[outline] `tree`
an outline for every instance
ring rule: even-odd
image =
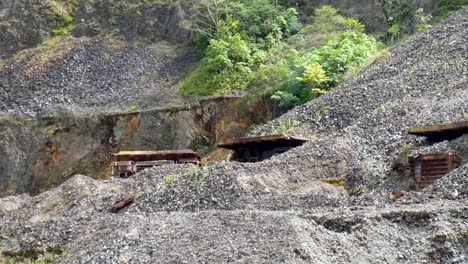
[[[429,23],[430,23],[433,17],[429,14],[426,14],[422,8],[418,8],[420,9],[416,10],[415,16],[419,23],[415,26],[418,31],[422,31],[428,29],[432,27]]]
[[[335,34],[339,31],[344,29],[344,24],[346,20],[345,16],[340,15],[336,9],[328,5],[326,5],[319,8],[315,9],[314,14],[311,18],[313,22],[312,24],[306,26],[301,30],[300,34],[303,38],[300,38],[296,41],[295,46],[300,49],[305,49],[325,44],[328,39],[331,35]]]
[[[188,29],[210,39],[215,38],[215,35],[218,31],[221,25],[221,21],[226,19],[226,15],[230,13],[230,4],[231,0],[198,0],[200,1],[195,1],[189,10],[190,15],[183,21],[182,20],[182,25]]]

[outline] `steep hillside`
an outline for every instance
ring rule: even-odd
[[[56,1],[6,0],[0,2],[0,115],[24,118],[39,116],[59,115],[65,112],[71,112],[79,115],[126,111],[130,108],[138,110],[181,103],[182,99],[178,96],[176,84],[180,79],[196,61],[192,45],[193,39],[192,34],[180,25],[184,16],[183,1],[116,1],[70,0]]]
[[[329,155],[331,161],[342,160],[341,155],[346,155],[347,166],[350,170],[346,175],[349,188],[361,189],[365,186],[374,186],[390,182],[395,183],[390,169],[399,155],[405,154],[403,150],[409,148],[416,148],[428,143],[407,134],[407,129],[413,126],[462,120],[468,119],[467,61],[466,56],[468,47],[466,41],[468,33],[465,8],[446,22],[432,30],[421,33],[392,49],[378,59],[364,71],[342,85],[339,89],[329,93],[306,105],[297,108],[262,128],[258,133],[273,131],[283,123],[290,122],[296,124],[289,131],[318,138],[318,142],[310,145],[301,151],[297,151],[297,156],[323,146],[334,150]]]
[[[312,138],[308,144],[260,163],[223,162],[204,167],[184,166],[166,166],[150,169],[131,178],[99,181],[78,174],[59,187],[35,197],[21,196],[2,198],[0,202],[0,247],[4,258],[18,260],[41,256],[60,263],[167,263],[222,262],[324,263],[468,263],[468,211],[466,137],[436,144],[408,135],[407,130],[410,126],[468,119],[467,60],[468,8],[464,8],[440,25],[417,35],[392,49],[355,77],[338,88],[258,129],[254,134],[283,131]],[[409,191],[401,198],[396,200],[388,198],[388,191],[407,189],[408,178],[393,171],[393,165],[408,151],[423,151],[429,147],[460,150],[464,165],[422,192]],[[128,194],[135,195],[135,202],[118,214],[109,213],[115,199]],[[323,178],[345,178],[345,188],[323,183]]]
[[[0,74],[0,100],[0,113],[21,118],[52,115],[62,112],[69,112],[83,114],[123,111],[127,111],[133,106],[135,110],[166,105],[183,101],[177,94],[176,84],[180,77],[195,60],[193,50],[185,48],[177,48],[169,44],[141,45],[110,39],[92,38],[61,38],[52,41],[38,48],[23,51],[17,54],[14,61],[7,62]]]

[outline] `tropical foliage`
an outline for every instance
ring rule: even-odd
[[[180,88],[183,95],[214,95],[236,90],[248,90],[251,94],[268,95],[278,101],[279,105],[285,109],[301,104],[326,92],[340,82],[347,71],[357,66],[376,52],[380,44],[375,38],[364,33],[364,26],[357,20],[341,16],[332,6],[325,6],[317,10],[312,18],[313,23],[303,26],[299,21],[297,11],[270,0],[203,0],[200,4],[194,5],[193,16],[184,24],[198,33],[198,46],[204,56],[201,61],[186,78]]]

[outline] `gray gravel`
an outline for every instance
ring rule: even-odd
[[[94,114],[103,112],[107,113],[116,111],[143,110],[148,108],[166,106],[171,103],[176,104],[182,101],[175,85],[181,77],[180,73],[184,72],[196,61],[193,50],[159,43],[151,45],[128,44],[119,40],[95,38],[91,39],[82,38],[78,39],[70,38],[64,38],[45,47],[21,52],[15,59],[9,60],[0,72],[0,115],[7,115],[20,118],[52,115],[62,112],[72,112],[76,114]]]
[[[419,33],[403,43],[389,50],[391,55],[379,58],[365,70],[333,91],[305,105],[295,108],[280,118],[273,121],[253,133],[258,134],[275,132],[283,124],[292,122],[296,125],[287,132],[321,139],[308,145],[304,148],[293,151],[297,156],[306,155],[318,148],[331,149],[331,163],[343,159],[350,171],[346,175],[348,187],[357,193],[386,184],[388,188],[402,188],[394,178],[391,168],[399,157],[406,154],[404,149],[416,149],[429,145],[424,139],[406,134],[412,126],[468,120],[468,63],[467,59],[468,47],[466,40],[468,36],[468,8],[466,8],[431,30]],[[341,153],[345,153],[346,158],[342,158]],[[317,156],[317,159],[329,158]],[[458,149],[465,148],[459,145]]]
[[[461,167],[421,192],[407,190],[402,198],[391,200],[387,192],[401,190],[408,178],[397,174],[392,168],[396,161],[406,154],[406,148],[423,149],[431,146],[426,140],[406,134],[410,126],[467,119],[468,110],[467,65],[468,7],[441,25],[415,36],[391,50],[392,56],[387,60],[380,60],[336,90],[292,111],[254,132],[272,132],[289,120],[296,124],[288,132],[315,138],[312,142],[266,161],[254,164],[218,163],[202,168],[187,165],[158,167],[145,171],[131,178],[96,181],[84,176],[77,175],[59,187],[36,197],[20,196],[0,199],[0,250],[17,252],[22,249],[59,248],[66,250],[56,259],[56,263],[227,263],[454,263],[461,264],[468,263],[468,210],[466,161]],[[108,212],[116,198],[133,193],[137,200],[118,214]],[[324,178],[346,178],[346,189],[323,183]],[[462,150],[467,146],[464,139],[443,143]]]

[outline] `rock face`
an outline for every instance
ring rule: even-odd
[[[0,191],[2,195],[27,192],[36,193],[61,183],[76,173],[85,173],[96,178],[106,178],[110,176],[109,166],[112,153],[121,150],[152,150],[192,148],[201,151],[205,151],[220,140],[240,136],[254,124],[263,123],[275,117],[273,109],[264,108],[271,102],[258,100],[244,105],[238,97],[222,97],[201,100],[197,103],[162,109],[156,109],[136,113],[103,115],[82,117],[74,116],[46,117],[34,120],[20,120],[10,119],[0,120],[0,140],[5,143],[0,146],[1,159],[0,164]]]
[[[155,1],[147,0],[140,1],[88,0],[78,0],[77,25],[74,31],[75,36],[95,36],[99,34],[106,34],[110,32],[117,31],[128,40],[132,41],[142,39],[152,42],[164,40],[178,44],[191,42],[192,38],[191,33],[179,24],[184,19],[185,13],[181,0],[174,1],[170,0]]]
[[[74,29],[73,34],[77,37],[85,36],[92,37],[98,35],[108,35],[121,36],[130,41],[141,40],[152,42],[166,41],[179,44],[189,44],[192,40],[191,33],[179,25],[185,15],[182,0],[174,1],[167,0],[157,1],[134,1],[130,0],[120,1],[108,0],[104,1],[86,0],[54,0],[46,1],[24,0],[1,0],[0,5],[0,58],[10,55],[27,48],[35,47],[51,37],[62,33],[66,30]]]
[[[75,37],[93,37],[99,35],[122,37],[127,40],[154,43],[161,41],[167,41],[173,44],[191,44],[193,40],[193,34],[180,25],[194,1],[180,0],[143,0],[139,1],[131,0],[61,0],[40,1],[28,0],[1,0],[0,5],[0,58],[9,56],[21,50],[37,46],[49,38],[70,30]],[[358,18],[366,25],[368,32],[377,35],[386,36],[388,28],[388,18],[380,1],[374,0],[315,0],[311,1],[295,0],[298,9],[306,18],[312,15],[314,9],[323,5],[331,5],[337,8],[345,15]],[[421,8],[433,15],[438,15],[440,0],[423,1],[419,0],[414,2],[411,10],[412,14],[416,9]],[[402,22],[409,32],[414,32],[415,21],[413,16],[409,16],[407,20]]]
[[[75,0],[68,0],[58,1],[54,0],[48,1],[20,0],[2,0],[0,3],[0,58],[24,49],[36,46],[52,36],[54,29],[58,29],[64,26],[69,19],[74,16],[77,7]]]

